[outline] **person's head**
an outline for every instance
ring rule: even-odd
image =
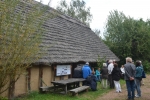
[[[96,68],[99,70],[100,70],[100,67]]]
[[[95,73],[95,71],[92,71],[93,76]]]
[[[136,61],[136,67],[137,67],[141,65],[140,61]]]
[[[118,64],[116,63],[114,63],[114,67],[118,67]]]
[[[86,62],[86,65],[89,65],[89,62]]]
[[[141,62],[139,59],[140,65],[142,65],[142,61]]]
[[[109,63],[113,63],[113,60],[109,60]]]
[[[132,63],[132,58],[128,57],[126,58],[126,62]]]
[[[103,67],[106,67],[108,65],[105,63],[103,63]]]
[[[125,65],[120,66],[123,68],[124,66]]]
[[[109,63],[109,60],[105,61],[108,63]]]
[[[116,63],[116,60],[114,58],[113,63]]]

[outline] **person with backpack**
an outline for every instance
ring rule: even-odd
[[[141,93],[140,84],[142,79],[142,75],[143,69],[141,66],[141,65],[140,61],[136,61],[136,65],[135,76],[135,89],[137,92],[138,93],[134,96],[138,98],[139,97],[141,97]]]

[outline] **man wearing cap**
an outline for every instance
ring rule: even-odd
[[[93,72],[91,70],[88,62],[85,62],[87,63],[83,66],[82,70],[83,74],[83,78],[85,79]]]
[[[86,62],[84,66],[82,68],[83,78],[87,80],[85,81],[83,81],[83,85],[89,85],[87,79],[87,77],[91,75],[92,73],[91,69],[88,62]]]

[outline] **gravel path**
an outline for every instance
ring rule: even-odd
[[[115,89],[113,89],[109,92],[108,93],[103,95],[103,96],[98,97],[96,100],[126,100],[127,99],[127,95],[126,86],[125,84],[123,87],[122,85],[122,93],[117,93],[116,94]],[[141,88],[142,96],[139,98],[135,98],[135,100],[150,100],[150,75],[147,75],[147,78],[144,79],[144,85],[141,86]],[[136,95],[136,92],[135,93]]]

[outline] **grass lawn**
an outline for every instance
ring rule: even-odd
[[[82,91],[84,92],[80,92],[78,96],[72,96],[72,95],[68,93],[67,95],[52,93],[41,94],[37,92],[33,92],[28,95],[25,97],[19,98],[15,100],[94,100],[100,96],[110,91],[112,89],[107,88],[109,89],[102,89],[101,84],[100,82],[96,82],[98,83],[97,85],[97,89],[99,90],[95,91],[92,91],[90,88],[88,92]],[[121,85],[125,84],[125,81],[123,80],[119,81],[121,82]]]

